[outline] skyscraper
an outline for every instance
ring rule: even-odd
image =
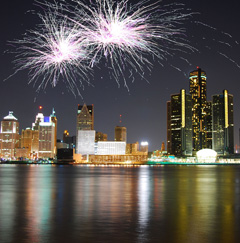
[[[93,129],[94,129],[94,106],[92,105],[88,105],[88,107],[85,103],[84,105],[78,105],[77,117],[77,121],[76,142],[76,153],[79,154],[90,154],[94,153],[95,132]]]
[[[167,104],[167,152],[170,154],[172,150],[171,147],[171,101],[168,101]]]
[[[85,103],[84,105],[78,105],[77,120],[77,131],[80,130],[93,130],[94,128],[94,105],[88,105],[88,107]]]
[[[206,117],[205,121],[206,127],[206,140],[207,138],[206,144],[207,142],[206,146],[207,146],[206,148],[212,149],[212,103],[211,101],[207,101],[206,108]]]
[[[197,70],[191,72],[189,77],[190,83],[190,92],[192,99],[192,121],[193,137],[192,135],[193,143],[193,152],[194,154],[198,151],[204,148],[207,148],[207,138],[206,111],[207,102],[206,97],[206,73],[199,68],[197,68]]]
[[[57,144],[57,119],[54,108],[53,108],[51,116],[50,114],[51,120],[51,122],[55,124],[55,130],[54,145],[55,150],[56,152]]]
[[[55,131],[56,133],[55,126],[55,122],[53,121],[51,116],[45,116],[41,113],[38,113],[36,117],[35,123],[33,123],[33,130],[38,130],[39,132],[39,158],[54,158],[54,157],[56,154],[56,148],[55,143],[56,145],[55,136],[56,138]]]
[[[170,124],[170,132],[168,135],[168,141],[171,145],[170,153],[178,156],[187,155],[189,156],[192,155],[192,110],[191,95],[186,94],[186,90],[182,89],[179,94],[171,95],[171,102],[167,103],[168,111],[169,114],[167,124]]]
[[[15,148],[18,146],[19,142],[19,123],[16,117],[15,118],[12,111],[10,111],[8,116],[4,117],[4,118],[1,122],[0,141],[0,154],[1,158],[8,159],[13,159],[15,155]]]
[[[32,130],[31,128],[27,128],[24,130],[22,130],[21,139],[21,148],[27,148],[28,150],[27,158],[34,158],[38,157],[39,143],[39,131],[37,130]]]
[[[233,132],[234,128],[233,119],[233,96],[229,94],[227,90],[223,90],[223,94],[217,95],[213,95],[212,98],[212,119],[213,135],[212,140],[213,138],[213,149],[220,155],[224,155],[233,154],[234,152],[234,137]]]
[[[115,129],[115,141],[121,141],[126,142],[127,140],[127,131],[126,127],[120,126],[116,126]]]

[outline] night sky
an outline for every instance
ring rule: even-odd
[[[170,99],[170,95],[178,92],[183,88],[189,91],[188,73],[200,66],[207,74],[207,92],[209,101],[212,95],[222,93],[222,89],[228,89],[230,94],[234,94],[234,110],[235,144],[238,144],[238,132],[240,125],[240,87],[239,82],[240,68],[231,61],[218,53],[222,52],[240,65],[240,58],[240,33],[239,28],[240,22],[240,17],[239,13],[240,5],[238,1],[216,1],[203,0],[199,1],[191,0],[180,1],[187,7],[200,14],[195,15],[183,26],[187,28],[186,37],[192,45],[197,47],[199,52],[185,55],[190,64],[179,58],[177,54],[161,64],[154,60],[151,74],[146,73],[147,82],[136,75],[135,81],[128,80],[129,92],[120,81],[120,88],[115,81],[109,77],[108,72],[102,68],[95,69],[94,77],[90,80],[93,86],[85,85],[85,89],[81,91],[83,98],[74,95],[66,89],[66,86],[61,80],[55,89],[50,86],[36,94],[37,87],[32,84],[28,84],[28,71],[21,71],[4,82],[6,78],[14,72],[13,63],[14,55],[5,52],[9,48],[8,41],[16,39],[21,39],[26,30],[34,28],[39,19],[27,11],[33,9],[39,11],[33,0],[27,0],[21,1],[11,0],[1,3],[0,13],[1,23],[1,40],[0,51],[1,55],[0,88],[0,119],[7,115],[9,111],[13,111],[20,123],[20,130],[30,126],[35,119],[39,105],[43,106],[43,112],[45,116],[49,115],[54,107],[58,121],[58,138],[62,139],[62,134],[65,129],[69,130],[71,136],[76,134],[76,122],[77,104],[94,104],[95,110],[95,130],[107,133],[109,141],[114,139],[114,127],[118,125],[127,126],[128,143],[149,141],[149,151],[161,148],[161,143],[166,141],[166,102]],[[216,28],[216,30],[199,25],[194,25],[193,21],[200,21]],[[122,117],[122,124],[118,123],[120,113]],[[170,3],[173,1],[164,0],[163,3]],[[222,32],[230,33],[231,38]],[[180,71],[171,66],[176,66]],[[225,44],[230,43],[231,47]],[[151,55],[148,60],[152,60]]]

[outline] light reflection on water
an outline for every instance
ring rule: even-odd
[[[240,166],[176,166],[152,167],[148,166],[140,167],[102,167],[80,166],[22,165],[0,165],[0,242],[150,242],[207,242],[240,242]]]

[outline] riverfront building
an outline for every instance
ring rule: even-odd
[[[27,149],[26,158],[36,158],[38,157],[39,147],[39,131],[37,130],[32,130],[31,128],[27,128],[24,130],[22,130],[21,139],[21,149]],[[22,153],[23,155],[23,150],[19,150],[21,154]],[[17,157],[25,157],[20,155]]]
[[[97,144],[97,155],[125,155],[126,153],[126,142],[114,141],[99,141]]]
[[[95,130],[79,130],[77,134],[77,139],[78,137],[76,150],[79,151],[76,153],[84,155],[95,154]]]
[[[8,116],[5,116],[1,122],[0,139],[0,154],[1,158],[12,160],[15,156],[16,148],[18,147],[19,143],[19,124],[18,119],[14,116],[12,111],[10,111]]]
[[[118,141],[127,142],[127,131],[126,127],[120,126],[116,126],[115,129],[115,141]]]
[[[85,105],[78,105],[77,118],[77,131],[80,130],[93,130],[94,128],[94,105],[89,105],[83,104]]]
[[[168,114],[167,118],[168,130],[167,129],[168,152],[175,155],[180,156],[186,155],[191,156],[192,154],[192,110],[191,95],[186,94],[186,90],[182,89],[179,94],[175,94],[171,96],[171,101],[167,103]]]
[[[181,90],[179,94],[171,95],[171,101],[167,101],[167,150],[168,154],[172,154],[178,156],[187,156],[196,155],[197,152],[203,149],[213,149],[220,155],[234,154],[233,125],[233,96],[229,94],[227,90],[224,90],[222,95],[215,95],[212,97],[212,101],[207,101],[206,96],[206,72],[197,67],[197,70],[191,72],[189,77],[190,91],[190,95],[186,94],[185,90]]]
[[[197,70],[191,72],[189,78],[190,83],[189,81],[190,92],[192,99],[192,138],[193,150],[193,154],[196,154],[196,152],[204,148],[207,148],[207,128],[206,119],[207,111],[206,113],[207,104],[206,83],[206,78],[207,80],[206,74],[204,71],[199,68],[197,68]]]
[[[55,142],[56,134],[55,136],[56,128],[55,130],[56,123],[52,120],[52,116],[45,116],[41,113],[38,113],[36,117],[35,123],[33,123],[33,130],[35,130],[39,131],[39,146],[38,157],[41,158],[53,158],[56,154],[56,140]]]
[[[213,95],[212,98],[212,109],[213,125],[213,150],[215,150],[218,154],[219,155],[224,155],[233,154],[234,152],[234,137],[233,132],[234,134],[233,113],[233,96],[229,94],[227,90],[224,90],[222,94],[218,95]]]
[[[87,149],[92,153],[91,151],[94,151],[94,143],[92,147],[92,135],[94,134],[93,144],[95,140],[95,132],[96,131],[92,132],[94,128],[94,105],[88,105],[88,107],[85,103],[84,105],[78,105],[77,118],[76,137],[76,153],[79,154],[84,153],[84,155],[87,151],[83,148],[84,143],[85,145],[84,139],[89,143],[89,147],[91,144],[91,148]],[[87,131],[85,132],[79,132],[81,131]],[[88,138],[87,136],[89,135],[90,137]],[[83,137],[80,136],[82,135]]]

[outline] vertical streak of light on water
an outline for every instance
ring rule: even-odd
[[[138,221],[139,227],[138,225],[139,238],[139,242],[144,242],[147,238],[146,229],[148,225],[149,220],[150,206],[150,182],[149,167],[140,167],[139,175],[138,188],[138,209],[139,207],[138,214]]]

